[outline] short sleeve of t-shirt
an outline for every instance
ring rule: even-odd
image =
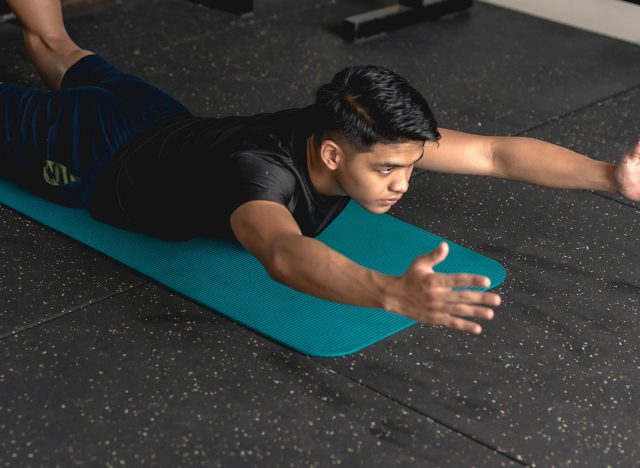
[[[236,181],[237,206],[252,200],[265,200],[274,201],[288,207],[295,190],[296,182],[294,174],[287,168],[279,164],[267,154],[243,152],[231,155],[231,165]]]

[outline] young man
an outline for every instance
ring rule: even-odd
[[[384,309],[426,323],[442,325],[478,334],[482,327],[468,318],[491,319],[501,297],[492,293],[453,290],[457,287],[490,285],[488,278],[465,274],[434,274],[433,267],[448,255],[445,243],[432,252],[416,258],[403,276],[390,276],[359,266],[314,238],[340,213],[351,197],[372,213],[384,213],[406,193],[413,167],[449,173],[488,175],[550,187],[616,191],[632,200],[640,200],[640,143],[616,165],[596,161],[559,146],[529,138],[477,136],[439,128],[424,98],[402,78],[382,67],[362,66],[345,68],[318,90],[316,103],[309,107],[247,117],[208,118],[196,117],[174,99],[144,81],[115,69],[103,58],[75,45],[64,28],[59,0],[7,0],[23,25],[26,48],[49,91],[43,92],[15,84],[0,84],[0,174],[56,202],[87,208],[96,220],[176,241],[197,236],[217,236],[237,241],[260,260],[273,279],[305,293],[337,302]]]

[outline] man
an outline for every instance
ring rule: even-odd
[[[416,258],[403,276],[387,276],[356,264],[314,238],[341,212],[351,198],[373,213],[384,213],[406,193],[413,168],[462,174],[488,175],[550,187],[616,191],[632,200],[640,200],[640,142],[615,165],[594,160],[558,146],[530,138],[477,136],[439,128],[424,98],[402,78],[385,68],[372,66],[349,67],[336,74],[331,82],[319,88],[314,106],[246,117],[206,118],[193,116],[185,107],[155,87],[131,75],[120,72],[101,57],[77,46],[65,32],[59,0],[8,0],[23,25],[26,48],[49,91],[43,92],[15,84],[0,84],[0,114],[3,118],[0,142],[0,174],[52,200],[72,206],[85,206],[97,220],[175,241],[208,234],[238,241],[262,263],[273,279],[305,293],[337,302],[384,309],[420,321],[480,334],[482,327],[468,318],[492,319],[501,297],[493,293],[453,290],[458,287],[488,287],[490,279],[474,275],[433,273],[433,266],[445,259],[448,252],[445,242],[432,252]]]

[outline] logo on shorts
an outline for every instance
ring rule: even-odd
[[[46,160],[43,169],[43,176],[45,181],[50,185],[54,186],[67,185],[81,180],[80,178],[72,174],[66,166],[51,160]]]

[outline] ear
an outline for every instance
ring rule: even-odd
[[[346,160],[346,156],[343,149],[336,141],[330,139],[326,139],[322,141],[320,148],[320,158],[324,164],[327,168],[333,171],[337,169],[342,162]]]

